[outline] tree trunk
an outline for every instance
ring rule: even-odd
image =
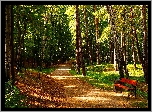
[[[124,77],[124,73],[123,66],[125,70],[126,68],[126,66],[123,57],[124,59],[123,54],[123,49],[119,47],[121,46],[119,40],[119,38],[118,38],[115,26],[114,19],[115,16],[113,12],[112,7],[110,7],[111,11],[110,15],[111,14],[110,16],[112,17],[112,28],[114,43],[114,53],[115,57],[114,55],[115,59],[114,58],[115,65],[117,61],[119,70],[120,78],[122,78]],[[117,66],[115,66],[116,71],[117,70]]]
[[[6,35],[5,38],[5,52],[6,50],[5,55],[5,70],[6,68],[5,73],[6,76],[5,77],[7,82],[10,78],[11,80],[11,5],[6,5],[5,7],[5,11],[6,17],[5,15],[6,22],[5,26],[6,26],[5,31]]]
[[[121,53],[122,59],[122,63],[121,63],[123,67],[124,65],[124,69],[126,76],[126,78],[129,78],[129,75],[126,62],[126,51],[125,38],[125,28],[126,24],[125,20],[126,14],[126,8],[124,8],[123,13],[122,17],[123,15],[123,25],[124,23],[123,28],[121,34],[121,39],[122,37],[121,41],[122,39],[121,46],[122,52]]]
[[[113,36],[113,32],[111,31],[111,32],[110,37],[111,35],[109,44],[110,46],[110,56],[111,58],[110,57],[111,61],[110,59],[111,64],[114,64],[114,44],[112,34]],[[109,17],[108,23],[111,25],[111,29],[112,31],[112,17],[110,7],[112,6],[106,5],[107,9],[107,13],[108,12],[110,16]]]
[[[147,39],[148,41],[147,37],[148,39],[147,34],[146,20],[146,5],[143,5],[142,8],[143,23],[143,31],[144,35],[143,40],[143,68],[145,80],[148,85],[148,50]]]
[[[24,39],[26,32],[27,22],[25,18],[24,22],[24,26],[22,38],[21,44],[22,42],[22,48],[23,48],[21,52],[22,55],[23,53],[23,58],[22,63],[23,61],[23,66],[25,69],[25,73],[26,71],[26,67],[25,64],[26,60],[25,56],[26,58],[25,54],[25,50]]]
[[[80,26],[80,22],[79,13],[79,9],[77,6],[77,11],[78,9],[77,13],[77,17],[78,21],[77,20],[78,24],[78,29],[79,43],[79,52],[80,58],[79,56],[80,60],[80,64],[82,68],[82,75],[85,76],[86,76],[85,70],[85,66],[83,54],[82,43],[81,31]]]
[[[86,31],[85,29],[86,33],[85,31],[86,39],[86,53],[90,54],[88,55],[87,56],[87,64],[89,64],[90,62],[91,66],[93,61],[92,60],[91,48],[88,35],[88,23],[87,25],[88,21],[88,20],[86,16],[86,6],[84,6],[84,17],[85,25]]]
[[[110,62],[111,62],[111,64],[114,64],[114,44],[113,44],[112,38],[110,39],[110,57],[111,57],[111,61]],[[112,37],[112,36],[111,36]]]
[[[135,70],[137,68],[136,65],[136,60],[135,57],[136,59],[135,55],[135,51],[134,48],[135,50],[134,45],[134,38],[132,38],[132,54],[134,66]]]
[[[86,5],[84,5],[83,8],[84,13],[84,17],[85,29],[85,33],[86,47],[86,51],[85,49],[86,52],[86,57],[87,65],[89,65],[89,55],[87,55],[87,54],[89,51],[89,46],[88,42],[89,44],[88,33],[88,28],[87,21],[88,23],[86,16]]]
[[[116,54],[117,54],[117,43],[116,34],[114,21],[114,17],[113,13],[112,6],[110,6],[110,10],[111,22],[110,21],[111,25],[112,35],[113,36],[112,40],[113,38],[114,51],[113,49],[114,53],[113,51],[114,55],[114,66],[116,72],[118,70],[117,65],[116,57],[117,58],[118,58]]]
[[[12,80],[12,84],[13,86],[15,82],[15,78],[14,67],[14,36],[13,32],[14,28],[14,18],[13,14],[14,16],[13,11],[13,5],[11,5],[10,9],[11,7],[10,11],[11,9],[11,68]]]
[[[110,63],[113,64],[114,63],[114,59],[113,61],[114,58],[114,54],[113,56],[114,51],[113,53],[114,46],[113,48],[113,41],[112,32],[111,30],[110,37],[109,45],[110,53]],[[108,23],[110,24],[111,28],[112,31],[112,19],[111,15],[110,6],[108,5],[106,5],[107,9],[107,11],[109,14],[110,15],[108,19]]]
[[[92,46],[92,40],[91,39],[87,41],[90,41],[88,42],[88,46],[89,54],[90,64],[93,65],[93,59]]]
[[[20,11],[18,4],[17,6],[17,11],[18,13],[17,18],[17,22],[16,26],[17,24],[18,34],[18,39],[17,37],[18,41],[18,45],[17,50],[18,48],[17,53],[17,61],[16,59],[17,63],[17,72],[21,71],[22,62],[21,64],[22,59],[20,58],[22,58],[21,53],[21,31],[20,24],[18,23],[22,22],[20,20],[20,16],[19,9]]]
[[[144,38],[143,43],[146,45],[144,48],[145,48],[144,53],[142,53],[140,50],[140,48],[137,36],[136,29],[134,25],[136,23],[132,22],[131,25],[132,23],[131,27],[132,26],[133,33],[134,31],[134,36],[136,43],[138,54],[140,63],[141,63],[144,73],[145,80],[148,85],[148,59],[149,58],[145,59],[147,57],[143,57],[146,56],[148,56],[147,47],[146,46],[147,46],[146,41],[146,37],[147,39],[146,35],[146,31],[145,28],[146,30],[145,26],[146,27],[144,23],[146,22],[144,22],[145,20],[144,21],[145,17],[144,16],[145,16],[144,11],[145,10],[143,7],[142,11],[143,15],[143,21],[144,33]],[[131,17],[133,18],[133,11],[131,6],[131,15],[132,13]],[[147,51],[147,55],[146,53]],[[143,56],[143,54],[145,55]]]
[[[96,56],[97,64],[100,64],[100,59],[99,50],[100,46],[98,36],[99,38],[98,33],[98,19],[95,15],[95,20],[96,34]],[[94,12],[96,12],[96,5],[94,5]]]
[[[79,14],[78,9],[78,5],[76,5],[76,68],[77,74],[80,74],[80,59],[79,46],[79,37],[80,39],[79,34],[80,34],[79,31],[79,16],[78,18]]]
[[[135,50],[134,46],[134,41],[133,30],[133,28],[131,32],[132,40],[132,51],[133,55],[132,53],[133,61],[135,69],[137,68],[136,65],[135,52],[134,48]],[[133,13],[131,11],[131,27],[133,27]],[[131,8],[131,10],[132,10],[132,9]]]

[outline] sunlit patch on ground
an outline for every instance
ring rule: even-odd
[[[72,97],[76,100],[81,100],[90,101],[88,100],[94,101],[96,101],[103,100],[101,101],[106,100],[110,100],[108,98],[100,97]]]
[[[60,68],[56,70],[66,70],[67,71],[72,69],[69,68]]]
[[[51,76],[52,78],[60,80],[65,79],[72,79],[70,78],[74,79],[77,77],[74,76]]]
[[[71,68],[66,66],[67,65],[60,65],[60,67],[56,70],[62,70],[65,71],[63,70],[67,71],[71,70]]]
[[[65,67],[67,65],[64,65],[60,64],[61,68],[63,65]]]
[[[26,76],[24,80],[22,78],[18,76],[18,80],[16,83],[17,87],[19,88],[22,93],[28,96],[27,103],[28,106],[30,104],[29,108],[126,108],[131,107],[130,102],[135,101],[136,101],[136,99],[130,98],[128,101],[127,96],[128,98],[128,92],[118,93],[111,91],[107,91],[103,89],[94,87],[86,82],[79,79],[79,77],[84,77],[81,75],[73,76],[68,72],[70,71],[63,70],[58,70],[59,69],[56,70],[50,74],[45,75],[41,75],[40,79],[37,78],[37,74],[32,72],[31,74]],[[62,69],[64,67],[66,68],[66,66],[61,66],[60,68]]]
[[[70,85],[66,86],[63,86],[67,88],[68,87],[72,88],[70,87],[77,87],[74,85]]]

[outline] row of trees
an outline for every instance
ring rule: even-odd
[[[125,74],[129,76],[126,65],[129,63],[134,62],[134,66],[136,67],[136,63],[140,62],[142,65],[146,81],[148,84],[148,33],[148,5],[75,5],[10,5],[6,5],[5,8],[5,64],[5,72],[7,77],[14,79],[14,66],[18,67],[17,68],[17,72],[21,70],[21,68],[36,67],[48,67],[53,64],[57,64],[59,61],[64,62],[72,57],[76,58],[76,62],[77,72],[80,73],[80,67],[82,67],[82,73],[85,77],[85,63],[92,65],[95,62],[100,65],[103,62],[111,63],[115,65],[115,69],[117,69],[116,64],[117,62],[120,73],[120,77],[124,77],[123,69],[125,69]]]
[[[142,66],[144,73],[145,80],[148,84],[148,39],[147,32],[148,24],[147,17],[148,10],[146,5],[136,6],[127,6],[123,5],[121,6],[107,5],[105,6],[98,6],[98,12],[97,10],[97,6],[93,4],[94,14],[93,12],[94,17],[95,25],[94,23],[95,29],[95,39],[94,37],[95,43],[95,48],[96,54],[95,52],[96,60],[97,64],[100,64],[100,60],[102,56],[100,56],[100,54],[104,55],[103,60],[105,57],[105,55],[99,52],[107,52],[106,55],[110,55],[111,57],[111,63],[114,63],[115,70],[119,69],[120,78],[124,77],[124,72],[125,70],[126,77],[129,78],[129,74],[127,69],[127,65],[130,60],[129,58],[133,57],[134,67],[136,68],[137,59],[136,58],[138,53],[138,55],[139,61]],[[85,31],[85,37],[84,35],[86,47],[83,49],[82,46],[82,39],[80,31],[81,32],[82,32],[80,26],[79,11],[78,4],[76,7],[76,62],[77,72],[80,73],[80,65],[82,68],[82,75],[85,76],[85,74],[84,57],[88,60],[90,60],[89,63],[92,64],[92,56],[93,58],[92,50],[92,46],[88,43],[92,43],[92,39],[91,41],[88,41],[88,26],[86,18],[86,11],[87,7],[83,6],[84,23]],[[99,31],[98,27],[99,23],[99,19],[101,23],[101,21],[105,21],[108,23],[105,28],[104,28],[100,31],[102,31],[101,35],[105,33],[106,33],[108,34],[108,30],[105,32],[104,31],[106,27],[110,27],[111,28],[107,28],[111,31],[108,36],[109,44],[110,50],[109,48],[110,54],[107,50],[105,51],[101,44],[106,41],[100,41],[105,37],[99,38]],[[84,49],[88,52],[88,56],[84,56],[83,57]],[[138,24],[138,27],[135,23],[139,21],[143,24]],[[137,13],[137,8],[141,9],[140,12]],[[107,15],[107,18],[103,19],[103,15]],[[143,42],[142,48],[139,42]],[[138,37],[143,38],[143,39],[139,41]],[[101,9],[101,14],[99,10],[99,8],[100,7]],[[131,52],[132,56],[129,56]],[[141,33],[137,33],[137,32],[137,31]],[[117,69],[117,65],[118,63],[118,67]],[[99,24],[103,25],[102,23]]]

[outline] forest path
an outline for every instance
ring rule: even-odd
[[[17,83],[16,84],[19,89],[20,87],[20,91],[27,96],[28,96],[27,104],[31,105],[28,107],[35,108],[41,107],[46,108],[131,108],[130,102],[136,102],[134,101],[138,99],[132,98],[127,99],[127,94],[121,93],[116,93],[112,91],[110,91],[102,90],[98,88],[93,86],[86,82],[81,80],[77,77],[72,75],[69,73],[70,67],[70,66],[65,64],[61,64],[55,71],[50,74],[42,75],[40,79],[41,80],[37,79],[33,80],[32,78],[28,78],[28,77],[23,80],[19,79]],[[33,73],[29,75],[31,76],[29,77],[35,77],[34,73]]]

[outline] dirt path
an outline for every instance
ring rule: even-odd
[[[130,102],[132,102],[136,100],[137,99],[132,98],[128,99],[127,94],[123,93],[116,93],[112,91],[105,91],[95,87],[81,80],[77,77],[76,76],[72,76],[69,72],[70,68],[70,66],[64,65],[60,65],[59,68],[50,74],[42,75],[40,80],[38,79],[33,79],[32,77],[36,76],[36,73],[28,74],[31,78],[25,77],[22,81],[19,77],[17,82],[16,83],[17,87],[21,89],[22,94],[26,94],[28,97],[27,104],[31,104],[30,105],[29,107],[33,108],[37,107],[50,108],[131,108]]]

